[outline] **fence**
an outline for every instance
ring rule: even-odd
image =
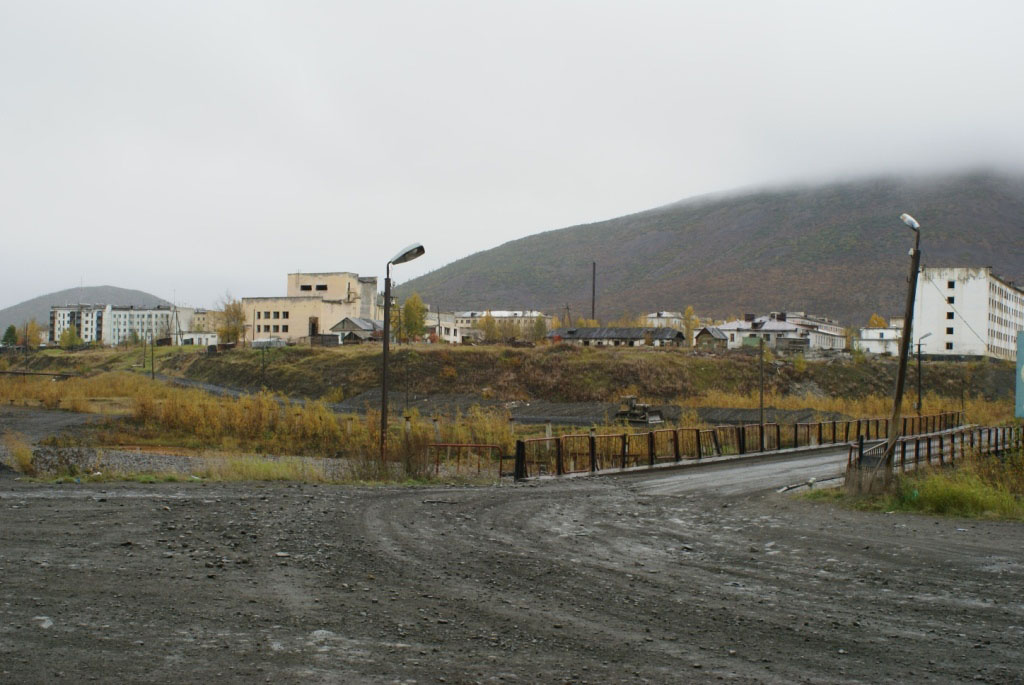
[[[501,455],[501,446],[492,444],[450,443],[432,443],[427,446],[428,456],[433,455],[434,471],[435,477],[442,476],[472,477],[476,478],[491,477],[499,480],[503,477],[513,475],[512,471],[504,472],[504,461],[510,458]]]
[[[1021,426],[1004,426],[1000,427],[977,427],[957,428],[929,434],[898,437],[894,448],[892,468],[900,473],[926,465],[941,465],[952,463],[968,454],[997,454],[1012,449],[1021,449],[1024,444]],[[865,450],[862,441],[849,446],[847,469],[877,464],[885,453],[886,442]]]
[[[541,475],[557,476],[692,460],[713,456],[734,455],[846,443],[862,435],[867,439],[883,438],[888,432],[889,418],[872,418],[855,420],[781,425],[776,423],[735,426],[719,426],[710,429],[688,428],[664,429],[633,433],[596,434],[595,430],[585,433],[517,440],[514,475],[516,480]],[[961,424],[961,412],[944,412],[939,414],[904,419],[902,425],[908,434],[927,428],[945,430]]]

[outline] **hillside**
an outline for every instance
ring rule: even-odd
[[[865,325],[872,312],[893,316],[902,310],[912,233],[899,222],[900,213],[909,212],[921,222],[924,266],[992,266],[1000,277],[1024,282],[1024,178],[980,173],[916,180],[887,178],[693,199],[602,222],[540,233],[469,256],[398,287],[400,297],[418,291],[427,302],[444,309],[535,308],[563,315],[568,304],[574,317],[590,312],[591,262],[597,261],[597,315],[604,319],[664,309],[681,310],[691,304],[699,314],[720,317],[783,309],[828,315],[846,324]]]
[[[0,310],[0,331],[4,330],[10,325],[19,326],[34,317],[44,328],[48,325],[50,308],[54,305],[85,303],[97,303],[121,305],[151,306],[170,303],[154,295],[142,291],[109,286],[95,286],[67,289],[43,295]]]

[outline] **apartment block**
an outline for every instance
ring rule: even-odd
[[[920,270],[916,293],[911,344],[921,343],[922,354],[931,356],[982,357],[1016,360],[1016,334],[1024,329],[1024,290],[992,273],[991,267],[925,267]]]

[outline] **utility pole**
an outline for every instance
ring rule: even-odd
[[[596,321],[596,261],[592,263],[592,296],[591,319]]]
[[[155,342],[152,330],[150,333],[150,341],[151,363],[151,380],[155,380]]]
[[[760,414],[759,419],[760,423],[759,428],[759,435],[760,451],[764,453],[765,449],[764,432],[765,428],[764,409],[764,337],[759,337],[759,367],[760,385],[759,400]]]

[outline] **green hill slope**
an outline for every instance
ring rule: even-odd
[[[467,257],[398,287],[401,296],[417,291],[429,302],[444,309],[535,308],[563,315],[567,303],[574,316],[590,312],[590,262],[598,262],[597,313],[600,319],[693,305],[699,314],[719,317],[772,310],[800,310],[834,317],[846,324],[865,325],[871,313],[900,314],[912,235],[897,219],[905,211],[921,221],[923,262],[926,266],[992,266],[1004,279],[1024,281],[1024,178],[979,173],[917,180],[889,178],[689,200],[616,219],[537,234]]]

